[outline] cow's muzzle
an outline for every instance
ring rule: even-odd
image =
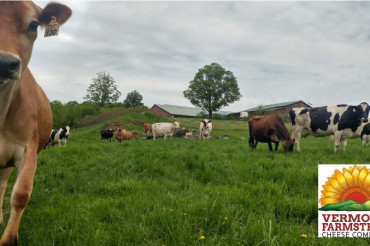
[[[1,50],[0,52],[0,82],[5,80],[12,79],[19,79],[20,77],[21,63],[19,58],[13,55],[6,53],[1,53]]]

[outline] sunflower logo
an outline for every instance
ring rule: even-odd
[[[365,166],[361,167],[361,166],[354,165],[347,169],[343,168],[342,172],[336,169],[332,177],[328,177],[328,179],[322,187],[323,188],[321,197],[319,201],[322,207],[319,209],[326,211],[330,210],[341,211],[370,211],[370,170]]]

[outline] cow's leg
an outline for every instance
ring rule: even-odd
[[[347,150],[346,149],[347,144],[347,140],[343,140],[341,143],[342,145],[343,151]]]
[[[279,141],[273,143],[275,143],[275,152],[277,152],[279,143]]]
[[[300,146],[301,130],[294,130],[293,133],[294,133],[293,135],[295,139],[295,143],[297,152],[300,152],[301,151]]]
[[[8,167],[10,168],[2,169],[0,172],[0,224],[3,223],[3,213],[2,211],[3,199],[6,189],[8,182],[8,180],[10,176],[13,169],[13,167]]]
[[[341,133],[339,132],[335,132],[334,135],[334,152],[336,152],[338,148],[340,143]]]
[[[250,136],[249,141],[249,145],[253,150],[255,147],[254,138],[251,136]]]
[[[34,176],[36,170],[37,160],[36,148],[31,147],[26,150],[25,157],[15,163],[18,170],[17,178],[12,190],[11,199],[11,208],[9,220],[2,237],[0,241],[0,245],[17,245],[18,237],[18,230],[20,221],[24,210],[30,198],[33,186],[33,182]]]
[[[270,153],[271,151],[272,153],[272,146],[271,141],[269,138],[267,141]]]

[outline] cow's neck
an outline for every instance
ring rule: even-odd
[[[1,129],[4,125],[13,97],[18,87],[19,81],[10,81],[6,83],[1,85],[0,86],[0,127]]]

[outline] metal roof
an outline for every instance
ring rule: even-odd
[[[301,100],[296,100],[298,101],[293,101],[280,103],[267,105],[262,105],[245,110],[248,112],[255,111],[256,111],[260,109],[266,111],[277,109],[279,109],[283,107],[285,107],[289,105],[301,102]]]
[[[163,104],[154,104],[157,106],[161,108],[169,113],[173,115],[190,116],[194,117],[201,113],[202,112],[206,112],[208,111],[201,109],[203,108],[195,107],[190,107],[173,105]],[[225,111],[216,111],[218,112],[213,112],[213,114],[226,115],[230,114],[233,112]]]

